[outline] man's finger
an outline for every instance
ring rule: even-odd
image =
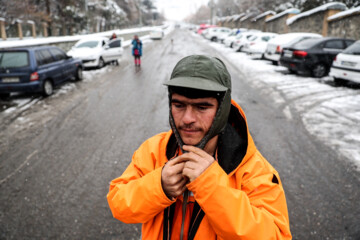
[[[171,166],[175,165],[184,161],[184,159],[179,156],[177,157],[176,157],[168,161],[167,164],[171,165]]]
[[[198,166],[195,162],[189,161],[185,163],[184,168],[190,169],[193,170],[197,169],[197,165]]]
[[[207,153],[203,150],[199,148],[189,145],[185,145],[184,144],[183,149],[189,152],[191,152],[203,157],[207,156],[209,154]]]
[[[184,164],[184,162],[179,162],[181,163],[176,164],[172,166],[171,165],[172,171],[174,171],[176,173],[181,173],[184,167],[185,162]]]

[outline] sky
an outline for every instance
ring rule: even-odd
[[[154,2],[158,9],[160,13],[164,13],[166,18],[169,20],[173,20],[180,21],[182,20],[191,14],[195,13],[198,8],[202,5],[207,4],[209,0],[184,0],[178,1],[180,0],[157,0]]]

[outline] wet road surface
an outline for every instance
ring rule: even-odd
[[[140,239],[141,224],[124,224],[112,218],[106,199],[109,182],[120,175],[129,163],[133,153],[145,139],[159,132],[168,130],[168,102],[166,89],[162,84],[169,79],[171,71],[178,60],[190,54],[209,54],[220,57],[228,67],[233,79],[233,90],[232,97],[244,108],[249,124],[250,130],[260,151],[279,172],[285,189],[290,217],[291,228],[294,239],[360,239],[359,174],[349,162],[341,161],[343,157],[309,134],[305,129],[299,116],[293,115],[292,121],[287,120],[283,112],[256,89],[251,87],[243,80],[246,76],[222,55],[186,31],[175,31],[160,41],[146,43],[141,68],[134,68],[129,48],[119,67],[109,66],[103,71],[84,74],[94,80],[75,83],[73,89],[60,96],[40,100],[14,118],[9,118],[1,122],[0,177],[0,239]],[[21,121],[26,122],[23,127]]]

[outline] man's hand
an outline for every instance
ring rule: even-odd
[[[189,178],[190,182],[194,180],[214,162],[215,160],[213,157],[203,150],[194,146],[184,145],[183,148],[187,152],[179,156],[185,163],[184,167],[182,171],[182,174],[188,178]]]
[[[187,178],[183,176],[182,171],[183,173],[184,164],[185,164],[183,159],[179,157],[176,157],[166,163],[162,170],[161,177],[161,181],[164,192],[170,200],[182,194],[185,190],[188,179]]]

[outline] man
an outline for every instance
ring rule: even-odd
[[[170,112],[169,117],[172,130],[157,135],[145,141],[133,155],[132,161],[121,177],[112,181],[107,197],[109,205],[114,217],[126,223],[142,223],[142,239],[195,239],[200,240],[223,239],[291,239],[285,195],[278,173],[265,159],[256,148],[248,129],[245,116],[240,106],[231,100],[231,78],[223,62],[216,58],[198,55],[192,55],[184,58],[177,63],[168,82]]]

